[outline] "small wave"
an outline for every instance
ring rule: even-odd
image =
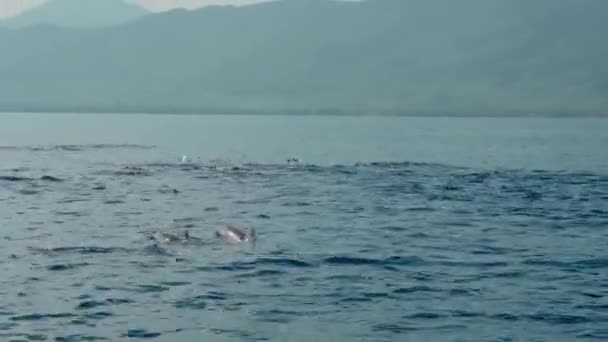
[[[126,166],[119,170],[101,170],[94,172],[95,175],[106,176],[118,176],[116,177],[125,176],[150,176],[153,174],[150,170],[140,167],[130,166]]]
[[[324,264],[335,265],[377,265],[381,266],[390,265],[415,265],[423,263],[422,259],[418,257],[403,257],[395,256],[383,259],[360,258],[358,257],[333,256],[323,259]]]
[[[110,298],[103,301],[86,300],[79,303],[76,307],[77,310],[86,310],[91,309],[102,306],[115,305],[126,304],[133,303],[133,301],[128,299],[118,299]]]
[[[40,180],[50,182],[62,182],[65,180],[52,176],[49,175],[45,175],[41,177]]]
[[[44,248],[28,247],[32,252],[50,255],[57,254],[104,254],[122,252],[127,252],[131,250],[125,248],[111,247],[100,247],[90,246],[88,247],[66,247],[48,248]]]
[[[161,336],[163,334],[156,332],[150,332],[146,330],[140,329],[131,329],[133,330],[128,330],[128,332],[127,333],[122,335],[122,337],[133,338],[156,338]]]
[[[32,182],[38,180],[46,182],[61,182],[64,180],[62,179],[48,175],[44,175],[39,178],[38,179],[30,177],[16,176],[0,176],[0,181],[15,182]]]
[[[162,292],[170,290],[170,288],[164,286],[156,285],[137,285],[136,287],[131,290],[134,292],[143,293],[158,292]]]
[[[69,335],[61,337],[57,337],[54,341],[61,342],[72,342],[91,341],[107,341],[108,339],[106,338],[94,336],[85,335],[77,334],[72,334],[74,335]]]
[[[6,330],[10,330],[18,325],[17,323],[13,322],[9,322],[5,323],[0,323],[0,331]]]
[[[25,340],[17,339],[12,339],[8,341],[45,341],[49,340],[47,335],[39,334],[14,334],[16,335],[11,335],[16,338],[20,337],[25,338]],[[1,336],[12,336],[10,335],[0,335]]]
[[[177,308],[193,309],[195,310],[206,309],[210,305],[218,301],[224,301],[227,299],[227,295],[223,293],[212,291],[206,294],[182,299],[175,301],[173,305]]]
[[[261,270],[257,271],[243,274],[237,275],[238,278],[253,278],[271,276],[277,276],[281,275],[285,273],[285,271],[275,270]]]
[[[570,315],[563,314],[545,313],[538,313],[536,314],[527,315],[526,318],[535,321],[541,321],[554,324],[581,324],[595,322],[598,320],[588,316]]]
[[[33,313],[35,314],[31,314],[15,316],[10,317],[10,320],[15,321],[35,321],[52,319],[61,318],[67,318],[76,317],[76,315],[71,313],[57,313],[45,314]]]
[[[485,262],[481,261],[477,262],[452,261],[451,261],[441,261],[434,264],[445,266],[458,267],[469,268],[467,267],[476,268],[488,268],[501,267],[505,267],[509,266],[509,263],[500,261],[491,261]]]
[[[299,260],[295,259],[281,258],[258,258],[253,264],[266,265],[284,266],[295,267],[312,267],[315,265]]]
[[[596,268],[608,268],[608,258],[594,258],[596,259],[591,259],[581,260],[576,262],[575,265],[580,267],[583,268],[598,269]]]
[[[0,176],[0,181],[14,182],[33,181],[34,181],[34,178],[25,177],[15,176]]]
[[[406,287],[397,289],[392,292],[395,294],[408,294],[420,292],[440,292],[440,290],[436,289],[426,286],[412,286],[410,287]]]
[[[90,265],[91,264],[85,263],[76,263],[72,264],[56,264],[50,265],[46,267],[49,271],[64,271],[73,269]]]
[[[428,312],[418,312],[420,313],[415,313],[410,315],[404,316],[404,318],[409,319],[417,319],[430,320],[442,318],[447,317],[447,315],[438,313]]]
[[[403,334],[410,333],[410,332],[418,330],[418,328],[405,326],[404,325],[392,324],[382,323],[384,324],[377,324],[372,327],[372,331],[377,332],[388,332],[396,334]]]
[[[114,316],[114,314],[110,312],[104,311],[99,311],[97,312],[89,313],[83,316],[86,317],[84,318],[95,320],[101,320],[110,317]]]

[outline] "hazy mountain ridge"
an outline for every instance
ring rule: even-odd
[[[509,115],[538,113],[553,114],[608,114],[608,47],[603,43],[608,24],[601,16],[608,8],[608,3],[602,0],[527,1],[463,0],[458,7],[448,0],[378,0],[359,3],[343,3],[319,0],[261,4],[241,8],[214,7],[191,12],[181,10],[150,16],[118,27],[91,31],[39,28],[0,33],[0,44],[7,47],[0,57],[0,108],[7,110],[28,110],[218,112],[360,113]]]
[[[16,17],[4,20],[0,20],[0,25],[9,28],[24,28],[39,25],[51,25],[70,28],[99,28],[110,27],[126,23],[144,16],[149,12],[134,4],[128,4],[122,0],[50,0],[42,5],[29,10]]]

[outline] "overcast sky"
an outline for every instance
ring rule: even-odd
[[[126,2],[135,2],[152,11],[162,11],[177,7],[181,7],[191,9],[209,5],[227,4],[242,5],[265,1],[266,0],[129,0]],[[0,0],[0,18],[5,18],[14,16],[25,10],[43,3],[49,0]]]

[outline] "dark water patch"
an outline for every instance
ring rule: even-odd
[[[189,298],[185,299],[179,300],[174,303],[174,306],[179,309],[184,309],[201,310],[206,309],[208,304],[206,300],[202,299],[194,298]]]
[[[173,194],[175,195],[180,193],[180,191],[174,188],[162,188],[158,190],[159,193],[164,194]]]
[[[175,287],[190,285],[192,284],[191,282],[187,281],[164,281],[159,283],[164,286]]]
[[[303,201],[288,201],[290,202],[285,202],[281,204],[282,206],[287,207],[307,207],[311,205],[311,203]]]
[[[49,255],[76,254],[88,255],[89,254],[103,254],[120,253],[124,253],[132,250],[124,248],[116,247],[107,247],[87,246],[69,247],[43,248],[30,247],[28,248],[31,252]]]
[[[86,202],[90,201],[90,199],[88,198],[65,198],[60,200],[59,199],[58,203],[66,204],[69,203]]]
[[[600,341],[604,341],[608,340],[608,329],[597,329],[595,330],[587,331],[576,334],[578,338],[592,339],[596,339]]]
[[[107,304],[104,302],[100,302],[92,300],[88,300],[86,301],[80,302],[76,308],[76,310],[86,310],[98,307],[98,306],[102,306]]]
[[[526,318],[533,321],[538,321],[547,323],[552,324],[583,324],[590,323],[596,321],[594,318],[587,316],[574,315],[551,313],[539,313],[535,314],[526,315]],[[600,321],[607,321],[604,319]]]
[[[417,313],[416,313],[404,316],[405,319],[422,320],[431,320],[443,318],[447,317],[447,315],[438,313],[428,312],[419,312]]]
[[[608,268],[608,258],[596,258],[594,259],[590,259],[582,260],[575,262],[575,266],[585,269],[593,269]]]
[[[359,303],[372,302],[372,300],[371,298],[363,297],[347,297],[338,300],[337,303],[345,304],[352,303]]]
[[[237,275],[236,277],[239,278],[255,278],[262,277],[277,276],[282,275],[286,273],[285,271],[277,270],[258,270],[258,271],[242,274]]]
[[[342,282],[342,281],[347,282],[353,282],[362,281],[368,279],[368,277],[364,275],[356,274],[358,275],[340,274],[333,274],[328,276],[324,278],[329,281],[333,281]]]
[[[105,341],[109,340],[109,339],[102,337],[83,335],[77,334],[73,334],[75,335],[71,335],[60,337],[55,338],[55,341],[62,342],[75,342],[94,341]]]
[[[487,316],[483,313],[479,312],[474,312],[458,310],[454,310],[449,313],[449,316],[459,318],[478,318]]]
[[[73,319],[69,322],[73,325],[85,325],[89,326],[90,324],[87,320],[82,317],[80,317],[78,318]]]
[[[73,263],[71,264],[56,264],[50,265],[45,268],[50,271],[65,271],[83,267],[91,265],[88,263]]]
[[[437,261],[433,264],[444,266],[447,266],[459,268],[459,267],[466,268],[487,268],[506,267],[510,264],[506,262],[496,261],[487,261],[489,262],[477,261]]]
[[[57,177],[52,176],[48,175],[44,175],[39,179],[46,182],[55,182],[53,183],[63,182],[64,180]]]
[[[141,329],[131,329],[133,330],[128,330],[128,332],[127,333],[122,335],[122,337],[135,338],[144,338],[142,339],[155,338],[159,337],[163,334],[160,333],[154,332],[149,332],[145,330]]]
[[[279,324],[287,324],[291,322],[299,316],[298,313],[290,311],[274,309],[275,310],[260,310],[255,312],[256,316],[258,316],[257,320],[264,322]]]
[[[132,289],[132,291],[140,293],[161,292],[167,291],[171,289],[168,287],[157,285],[137,285],[136,287]]]
[[[95,320],[102,320],[106,318],[114,316],[114,314],[110,312],[106,311],[97,311],[99,312],[88,313],[84,315],[85,320],[86,319]]]
[[[0,176],[0,181],[15,182],[30,182],[35,180],[33,178],[16,176]]]
[[[173,219],[174,222],[181,223],[192,223],[201,221],[203,219],[200,217],[186,217],[184,218],[179,218]]]
[[[480,274],[479,278],[481,279],[486,278],[510,278],[508,279],[522,278],[528,275],[528,272],[522,271],[506,271],[502,272],[487,272]]]
[[[432,236],[426,233],[422,232],[415,232],[407,235],[408,238],[417,239],[431,239],[432,237]]]
[[[415,285],[417,286],[404,287],[394,290],[393,291],[394,294],[408,294],[422,292],[441,292],[441,290],[435,288],[427,287],[429,286]]]
[[[211,291],[204,295],[202,295],[181,299],[175,302],[174,305],[176,308],[197,309],[205,309],[210,305],[219,302],[225,301],[229,297],[224,293],[215,291]]]
[[[31,314],[15,316],[10,317],[11,322],[12,321],[36,321],[53,319],[70,318],[77,316],[71,313],[60,313],[46,314],[42,314],[34,313],[36,314]]]
[[[562,268],[577,269],[599,269],[608,267],[608,258],[603,258],[587,259],[579,260],[568,262],[556,260],[552,260],[544,258],[534,258],[523,261],[523,265],[536,266],[542,266]]]
[[[113,200],[107,200],[103,202],[104,204],[109,205],[123,204],[126,203],[122,200],[117,199]]]
[[[83,212],[77,211],[55,211],[54,214],[60,216],[66,216],[79,217],[87,215]]]
[[[78,310],[86,310],[91,309],[102,306],[116,305],[127,304],[133,303],[133,301],[128,299],[122,299],[110,298],[103,301],[87,300],[81,302],[77,305],[75,309]]]
[[[17,191],[18,194],[23,195],[36,195],[41,193],[40,191],[32,189],[21,189]]]
[[[448,291],[448,295],[456,297],[457,296],[476,296],[480,295],[480,291],[479,289],[465,288],[453,288]]]
[[[387,227],[382,227],[381,229],[392,232],[402,232],[407,230],[407,228],[402,226],[385,226]]]
[[[303,261],[295,259],[283,258],[259,258],[254,261],[254,264],[259,265],[271,265],[278,266],[299,267],[313,267],[314,265],[310,263]]]
[[[143,248],[143,252],[146,254],[150,255],[165,256],[172,256],[173,254],[161,247],[157,244],[151,244],[153,245],[148,245]]]
[[[5,331],[10,330],[17,326],[18,326],[18,324],[13,322],[0,322],[0,331]]]
[[[586,292],[581,292],[580,295],[591,298],[602,298],[606,295],[596,293]]]
[[[109,298],[105,300],[106,303],[112,305],[118,305],[134,303],[134,301],[129,299],[113,298]]]
[[[345,257],[333,256],[326,258],[323,260],[325,264],[334,265],[374,265],[383,264],[383,261],[381,260],[365,258],[351,257]]]
[[[373,325],[372,330],[374,332],[388,332],[394,334],[405,334],[410,333],[414,331],[419,330],[419,328],[411,326],[407,326],[398,324],[383,323],[381,324],[377,324]]]
[[[417,257],[405,257],[395,256],[384,259],[378,259],[355,257],[333,256],[323,259],[323,263],[329,265],[353,265],[357,266],[364,265],[376,266],[397,265],[403,266],[410,265],[419,265],[425,262],[421,258]]]
[[[71,144],[67,145],[58,145],[36,146],[28,146],[16,147],[19,149],[26,149],[32,151],[46,151],[59,150],[68,152],[72,152],[92,150],[113,149],[153,149],[157,146],[149,145],[127,144]]]
[[[228,336],[236,338],[240,341],[266,341],[269,339],[262,337],[257,337],[250,333],[246,331],[233,329],[229,329],[211,328],[209,331],[219,336],[223,337]]]
[[[523,252],[527,250],[524,249],[508,248],[503,247],[491,246],[481,246],[471,251],[471,254],[478,255],[509,255],[513,253]]]
[[[149,170],[141,168],[129,167],[125,167],[124,169],[116,170],[101,170],[94,173],[96,175],[106,176],[123,177],[128,177],[126,176],[135,177],[147,177],[152,176],[153,173]]]
[[[213,291],[211,291],[206,294],[208,295],[200,296],[196,297],[199,298],[204,298],[210,300],[223,300],[227,299],[227,295],[225,293],[221,292]]]
[[[390,294],[386,292],[366,292],[362,293],[363,297],[372,299],[379,298],[390,298],[392,297],[391,294]]]
[[[260,214],[256,216],[256,218],[263,219],[271,219],[271,216],[266,214]]]
[[[179,309],[186,309],[199,310],[206,309],[209,304],[209,300],[208,300],[207,296],[196,296],[198,297],[185,298],[174,302],[174,306]]]

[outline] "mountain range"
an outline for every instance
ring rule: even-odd
[[[32,26],[45,24],[70,28],[99,28],[110,27],[130,22],[149,13],[142,8],[133,4],[129,4],[121,0],[50,0],[15,17],[0,21],[0,25],[9,28],[23,28]]]
[[[608,46],[606,42],[608,1],[602,0],[372,0],[360,2],[340,2],[328,0],[284,0],[241,7],[215,6],[193,11],[179,10],[142,16],[119,25],[94,29],[78,29],[48,25],[38,25],[16,30],[0,30],[0,111],[59,111],[273,113],[336,113],[433,115],[608,115]]]

